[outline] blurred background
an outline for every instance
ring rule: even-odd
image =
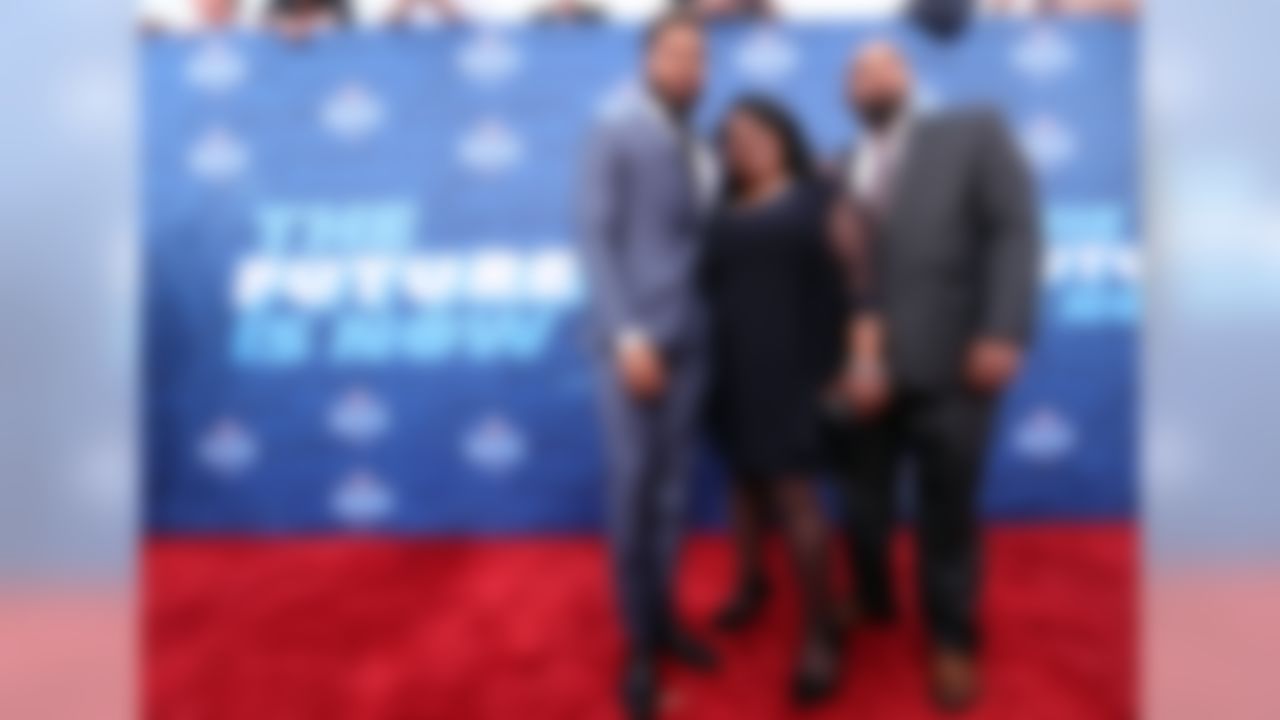
[[[208,0],[7,11],[4,82],[30,111],[8,116],[4,174],[6,381],[3,446],[13,502],[3,506],[3,664],[6,717],[312,717],[505,717],[521,706],[586,717],[611,696],[609,633],[567,663],[555,648],[611,625],[598,549],[599,465],[574,319],[582,298],[566,224],[577,137],[633,70],[635,25],[666,3],[397,2],[245,4]],[[837,84],[848,50],[872,32],[899,36],[919,65],[928,103],[996,102],[1038,168],[1050,245],[1044,272],[1045,332],[1024,382],[1009,400],[986,500],[994,530],[992,615],[1010,620],[989,712],[1050,717],[1273,717],[1274,700],[1253,673],[1272,636],[1273,474],[1274,258],[1270,126],[1276,103],[1254,80],[1269,50],[1265,5],[1241,2],[1235,14],[1174,0],[1137,18],[1132,2],[989,2],[961,39],[943,44],[902,18],[905,2],[706,3],[700,10],[725,23],[714,31],[714,78],[703,125],[741,88],[766,88],[792,103],[825,153],[853,137]],[[884,646],[889,685],[854,691],[871,718],[920,715],[897,640]],[[703,575],[687,600],[698,613],[728,584],[727,558],[711,532],[691,552]],[[691,687],[684,717],[744,716],[713,688]],[[496,620],[516,598],[543,608],[550,629],[539,634]],[[714,531],[722,489],[710,465],[700,485],[699,524]],[[1148,565],[1140,614],[1134,528],[1142,489]],[[749,649],[739,687],[771,669],[766,648]],[[1142,628],[1146,696],[1139,705],[1136,643]],[[408,268],[416,282],[393,283],[388,267]]]
[[[786,20],[815,21],[855,18],[885,19],[900,16],[911,6],[910,0],[349,0],[335,3],[321,3],[338,9],[353,24],[374,26],[397,21],[432,24],[455,21],[602,20],[643,21],[675,6],[688,8],[710,19],[735,19],[769,17]],[[258,24],[273,15],[274,0],[140,0],[143,20],[159,27],[193,29],[215,24]],[[1139,5],[1138,0],[978,0],[972,3],[939,3],[956,7],[970,5],[989,15],[1023,17],[1077,15],[1132,18]]]

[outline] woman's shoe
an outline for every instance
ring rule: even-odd
[[[760,616],[770,593],[768,584],[761,576],[741,583],[735,594],[715,615],[714,624],[719,630],[731,632],[742,630],[753,624]]]
[[[811,707],[822,703],[834,696],[839,686],[842,674],[841,651],[843,634],[833,627],[810,632],[801,651],[798,665],[792,681],[792,696],[795,703],[802,707]]]

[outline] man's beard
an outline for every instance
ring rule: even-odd
[[[894,97],[884,97],[856,104],[856,110],[864,125],[873,132],[878,132],[890,126],[900,115],[904,104],[900,98]]]
[[[682,122],[692,115],[699,99],[699,93],[695,91],[686,95],[664,91],[660,84],[650,80],[648,90],[652,97],[658,101],[669,116],[675,120]]]
[[[682,98],[672,97],[666,97],[661,100],[673,118],[680,122],[686,121],[692,114],[698,99],[697,95]]]

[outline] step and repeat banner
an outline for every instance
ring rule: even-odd
[[[339,530],[452,534],[592,530],[601,521],[603,464],[581,324],[584,291],[572,233],[574,190],[582,139],[594,118],[634,87],[638,33],[628,28],[460,28],[331,34],[299,45],[267,36],[148,39],[144,52],[147,496],[149,528],[158,533],[307,533]],[[874,33],[898,34],[917,63],[922,107],[991,102],[1002,109],[1039,175],[1048,242],[1043,275],[1042,331],[1026,376],[1007,402],[986,496],[990,516],[1014,519],[1118,518],[1134,511],[1136,347],[1140,279],[1134,30],[1126,25],[1099,23],[982,25],[959,46],[939,46],[901,30],[855,26],[742,26],[714,30],[712,83],[700,118],[708,129],[735,94],[750,89],[776,93],[800,114],[816,146],[832,154],[854,140],[855,126],[843,102],[842,77],[850,52]],[[717,516],[721,483],[710,458],[698,482],[696,512],[704,522]]]

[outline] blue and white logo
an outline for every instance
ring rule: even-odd
[[[405,262],[402,273],[405,294],[412,302],[425,306],[455,302],[462,293],[464,263],[462,257],[450,255],[413,257]]]
[[[1058,326],[1088,328],[1108,326],[1133,326],[1141,317],[1143,274],[1142,249],[1132,238],[1128,214],[1122,207],[1111,203],[1062,203],[1049,206],[1046,221],[1050,241],[1045,259],[1046,307]]]
[[[283,266],[280,271],[280,294],[296,306],[305,310],[314,311],[330,307],[343,297],[347,277],[344,264],[338,260],[323,257],[311,258],[304,257],[295,262]]]
[[[196,140],[190,150],[187,158],[188,168],[193,175],[203,180],[211,182],[226,182],[238,177],[248,168],[250,161],[249,151],[238,138],[224,128],[213,128]]]
[[[1051,285],[1077,284],[1084,285],[1112,284],[1132,287],[1141,281],[1142,272],[1141,253],[1139,248],[1133,244],[1092,240],[1059,245],[1051,248],[1047,261],[1046,278]]]
[[[256,440],[237,420],[225,418],[216,422],[199,441],[197,452],[202,463],[216,474],[225,478],[235,477],[241,475],[255,464],[259,457],[259,448]]]
[[[737,67],[744,76],[754,81],[764,83],[777,83],[792,75],[798,65],[798,52],[782,32],[772,29],[764,28],[753,33],[738,48],[736,58]]]
[[[497,118],[488,118],[475,123],[460,140],[457,149],[458,160],[471,172],[482,175],[497,175],[509,171],[522,161],[524,154],[523,143],[513,130]]]
[[[204,44],[192,55],[186,67],[186,79],[191,86],[200,91],[211,94],[223,94],[238,88],[247,76],[247,66],[241,55],[230,44],[220,41],[211,41]]]
[[[530,301],[551,305],[572,305],[582,298],[583,290],[580,272],[574,256],[570,251],[561,246],[537,251],[528,259],[525,270],[527,276],[525,294]]]
[[[1023,456],[1033,461],[1047,463],[1059,461],[1068,455],[1076,448],[1077,440],[1076,429],[1059,413],[1050,407],[1041,407],[1028,416],[1015,430],[1014,441],[1017,451]]]
[[[505,475],[523,462],[527,453],[526,441],[522,433],[506,418],[496,413],[483,418],[467,429],[462,439],[462,453],[469,464],[485,474],[493,476]]]
[[[1049,26],[1040,26],[1028,32],[1021,41],[1014,46],[1012,54],[1013,65],[1019,72],[1033,80],[1043,82],[1051,80],[1071,70],[1075,63],[1075,52],[1068,40],[1060,32]]]
[[[376,525],[390,516],[397,506],[394,494],[381,478],[371,472],[360,470],[348,475],[341,480],[331,495],[330,506],[335,517],[348,526],[365,527]]]
[[[469,264],[466,285],[469,289],[469,296],[473,301],[481,304],[510,302],[521,294],[521,286],[524,274],[524,265],[522,256],[513,250],[500,248],[483,248],[474,255]]]
[[[357,445],[366,445],[384,436],[391,423],[389,412],[385,404],[365,388],[355,388],[346,393],[333,405],[328,416],[329,428],[339,438],[349,443]]]
[[[1077,143],[1072,131],[1051,115],[1040,115],[1025,125],[1020,137],[1025,151],[1037,168],[1045,172],[1053,172],[1073,161],[1077,153]]]
[[[328,132],[341,139],[349,141],[361,140],[371,135],[383,126],[386,113],[382,103],[368,88],[356,83],[350,83],[341,87],[330,96],[323,106],[321,112],[321,122]]]
[[[488,29],[476,33],[471,40],[462,47],[457,56],[457,68],[471,82],[478,85],[495,86],[509,79],[520,69],[522,62],[519,51],[503,32],[494,29]]]

